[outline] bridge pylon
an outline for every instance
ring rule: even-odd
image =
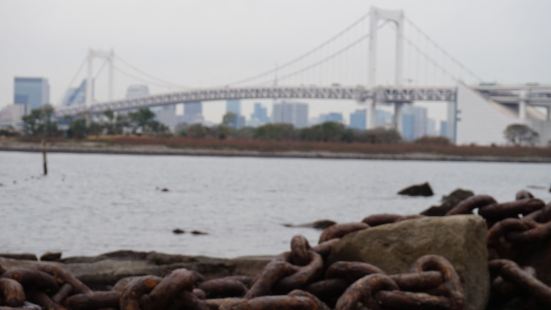
[[[113,101],[114,81],[114,68],[113,64],[115,56],[114,52],[112,49],[108,51],[100,50],[89,49],[88,54],[86,60],[87,64],[86,85],[85,102],[86,106],[91,106],[94,101],[94,76],[93,67],[95,59],[102,59],[106,61],[108,72],[108,97],[109,101]]]

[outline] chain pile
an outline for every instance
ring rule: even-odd
[[[147,310],[184,309],[197,310],[218,309],[222,310],[313,309],[353,310],[358,309],[437,309],[462,310],[465,304],[463,284],[453,265],[443,256],[427,255],[418,258],[408,273],[388,274],[376,266],[363,262],[340,261],[332,262],[327,260],[332,248],[340,239],[348,234],[371,227],[423,217],[419,215],[405,215],[379,214],[364,218],[361,222],[337,224],[328,227],[321,233],[318,245],[311,247],[305,237],[299,235],[292,238],[289,251],[276,256],[255,279],[245,276],[232,276],[208,280],[196,272],[178,268],[164,277],[148,276],[125,278],[118,281],[110,291],[93,291],[70,273],[53,264],[38,264],[32,267],[4,270],[0,268],[0,310],[16,309],[91,310],[96,309]],[[448,211],[446,215],[477,213],[485,219],[489,229],[487,240],[490,255],[489,268],[492,279],[492,290],[489,309],[551,309],[551,268],[547,265],[551,256],[549,241],[551,233],[551,205],[533,197],[529,192],[521,191],[513,202],[499,203],[489,196],[479,195],[466,199]]]

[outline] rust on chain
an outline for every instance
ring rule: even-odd
[[[492,277],[500,276],[505,280],[511,282],[517,287],[533,297],[544,306],[551,307],[551,288],[540,281],[528,272],[521,269],[514,261],[503,259],[497,259],[489,262],[489,267]]]
[[[302,266],[307,264],[310,260],[310,256],[309,252],[311,248],[307,239],[303,236],[299,235],[295,235],[291,241],[291,251],[289,259],[289,262],[294,265],[298,265]]]
[[[328,310],[328,307],[316,297],[306,292],[295,290],[286,295],[272,296],[265,296],[231,302],[222,303],[219,309],[222,310],[270,310],[274,309],[285,310]]]
[[[295,289],[303,288],[314,280],[322,274],[323,268],[324,263],[322,257],[317,253],[313,251],[309,251],[309,260],[305,266],[294,265],[296,269],[296,272],[282,278],[278,281],[275,287],[277,292],[288,292]],[[289,262],[291,253],[286,253],[282,256]]]
[[[437,271],[441,273],[445,286],[447,289],[447,294],[450,300],[450,309],[455,310],[459,310],[463,309],[465,301],[463,287],[459,277],[452,264],[444,257],[435,255],[426,255],[419,258],[415,263],[414,269],[418,272],[431,271]]]
[[[121,310],[142,310],[140,305],[140,301],[141,297],[150,292],[161,282],[161,278],[154,276],[142,276],[134,279],[130,281],[121,296],[119,306]]]
[[[98,292],[76,294],[71,296],[66,300],[66,304],[70,309],[81,310],[88,310],[106,308],[117,308],[119,304],[120,293],[113,291],[107,291],[103,292]]]
[[[340,240],[339,238],[335,238],[323,242],[311,248],[315,252],[316,252],[325,258],[329,256],[333,248]]]
[[[543,208],[545,206],[544,202],[539,199],[531,198],[527,198],[510,202],[488,205],[479,209],[479,214],[487,220],[493,222],[501,220],[508,218],[517,218],[521,215],[526,215]]]
[[[199,285],[199,289],[205,293],[205,298],[216,298],[239,297],[243,297],[246,293],[248,289],[246,285],[242,282],[237,279],[229,277],[230,278],[226,278],[214,279],[203,282]]]
[[[351,223],[347,223],[337,224],[330,226],[324,230],[322,232],[319,239],[319,244],[329,240],[337,238],[341,238],[350,233],[369,228],[369,225],[362,222],[353,222]]]
[[[380,308],[374,296],[377,292],[384,290],[397,290],[399,289],[396,283],[388,276],[384,274],[373,274],[364,277],[358,280],[348,287],[338,300],[335,309],[338,310],[356,310],[359,302],[369,309],[378,310]]]
[[[245,298],[252,298],[265,295],[269,295],[271,293],[274,286],[279,280],[286,276],[296,272],[298,268],[281,259],[282,258],[277,258],[268,263],[255,282],[245,296]]]
[[[338,278],[346,280],[349,284],[367,275],[378,273],[386,273],[381,269],[368,263],[360,262],[341,261],[337,261],[330,266],[325,273],[325,278],[329,279],[334,278]]]
[[[434,309],[435,310],[444,310],[453,309],[449,299],[447,297],[431,295],[430,294],[414,292],[408,292],[396,290],[397,291],[381,291],[376,294],[375,298],[382,309],[397,309],[420,310]]]
[[[495,199],[488,195],[476,195],[466,199],[462,201],[456,206],[449,211],[448,211],[446,215],[469,214],[471,214],[473,210],[478,209],[497,203]]]
[[[2,300],[4,305],[12,307],[17,307],[22,306],[26,298],[25,293],[23,287],[20,283],[15,280],[8,278],[0,278],[0,300]]]
[[[390,276],[396,283],[400,289],[400,290],[417,292],[422,291],[427,291],[432,290],[437,288],[444,283],[444,280],[441,273],[438,271],[425,271],[421,272],[407,273],[391,275]]]
[[[195,280],[195,273],[183,268],[174,270],[168,275],[162,279],[159,283],[154,285],[150,292],[141,300],[145,307],[149,305],[154,305],[159,308],[163,309],[168,307],[173,299],[180,293],[183,291],[187,291],[191,292],[194,286]]]
[[[10,278],[22,284],[25,289],[31,289],[42,290],[47,292],[54,293],[58,291],[59,287],[58,283],[52,276],[47,273],[37,270],[19,268],[15,268],[7,271],[1,277]]]

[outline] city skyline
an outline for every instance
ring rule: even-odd
[[[148,38],[147,25],[140,26],[143,31],[136,37],[128,31],[153,3],[133,2],[136,12],[128,17],[122,25],[116,26],[110,10],[102,23],[90,21],[91,14],[78,23],[74,19],[84,15],[85,8],[97,13],[107,8],[107,3],[85,4],[76,9],[71,2],[47,1],[31,5],[26,1],[0,3],[1,12],[11,12],[0,20],[0,35],[12,49],[4,49],[0,54],[0,107],[10,103],[13,76],[42,76],[49,79],[52,90],[52,102],[58,102],[67,89],[66,85],[89,47],[114,48],[120,54],[161,77],[184,84],[202,80],[214,83],[237,79],[250,73],[273,67],[275,62],[284,60],[312,47],[327,38],[373,5],[404,9],[408,17],[416,21],[445,47],[450,47],[456,56],[487,79],[508,82],[545,82],[551,80],[549,71],[545,72],[545,55],[550,49],[551,44],[530,36],[519,37],[521,33],[532,33],[536,28],[534,21],[549,5],[532,1],[532,7],[518,1],[499,1],[500,13],[493,20],[494,25],[484,28],[482,33],[474,33],[472,26],[462,23],[451,12],[455,10],[464,11],[470,6],[466,4],[428,2],[423,7],[402,1],[389,1],[351,2],[345,8],[337,1],[316,2],[320,15],[309,16],[309,23],[300,23],[300,15],[307,8],[295,5],[297,12],[289,12],[288,25],[264,25],[257,27],[246,27],[251,23],[266,16],[272,10],[279,13],[293,4],[285,0],[274,7],[264,2],[262,6],[250,1],[235,1],[230,5],[217,1],[218,7],[229,8],[223,13],[202,11],[203,4],[196,2],[185,4],[167,1],[155,8],[159,12],[197,8],[197,16],[190,21],[172,21],[150,26],[165,35],[168,26],[183,26],[193,22],[197,27],[174,27],[187,39],[195,39],[195,48],[175,56],[184,48],[183,44],[171,45],[167,37],[163,35],[139,51],[130,49],[139,37]],[[320,114],[336,110],[348,114],[361,106],[333,101],[319,106],[314,102],[311,106],[312,114]],[[480,9],[470,12],[470,19],[479,19],[496,14],[490,4],[498,1],[487,1]],[[210,103],[205,106],[205,118],[216,121],[222,114],[224,104]],[[63,36],[73,37],[82,28],[93,30],[82,39],[71,40],[71,45],[58,44]],[[42,16],[35,16],[42,6],[52,6],[54,19],[47,26]],[[220,75],[215,77],[206,73],[210,59],[222,58],[212,63]],[[499,55],[489,57],[487,46],[501,47],[504,43],[509,46],[501,49]],[[125,92],[125,81],[120,77],[115,90],[118,98]],[[475,44],[467,44],[448,33],[469,35]],[[511,35],[533,49],[522,48],[509,39]],[[72,21],[72,29],[60,29],[62,22]],[[14,40],[18,35],[27,39],[24,47]],[[537,25],[537,31],[546,33],[551,27]],[[14,28],[16,19],[18,24],[24,20],[24,29]],[[124,5],[120,2],[113,2],[113,10]],[[158,56],[161,50],[169,55],[160,60]],[[218,37],[222,32],[228,34],[230,30],[236,32],[229,36]],[[72,8],[74,12],[68,16],[61,14]],[[330,19],[333,23],[321,23],[322,18]],[[110,26],[115,34],[104,33]],[[336,8],[343,13],[335,14],[330,10]],[[243,114],[248,114],[253,109],[246,107]],[[228,27],[227,18],[236,21]],[[492,33],[492,40],[487,40],[487,33]],[[219,43],[209,40],[215,37],[220,39]],[[232,44],[229,37],[238,39]],[[505,34],[495,33],[498,28]],[[182,70],[194,74],[181,74]]]

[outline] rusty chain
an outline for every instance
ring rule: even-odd
[[[318,244],[312,247],[304,236],[292,237],[289,251],[276,256],[255,279],[244,276],[232,276],[206,280],[198,273],[184,269],[176,269],[164,277],[146,276],[121,279],[108,291],[93,291],[70,273],[55,265],[42,264],[29,268],[0,269],[0,310],[15,309],[52,309],[56,310],[109,309],[134,310],[195,309],[203,310],[212,309],[332,309],[344,310],[367,309],[444,309],[459,310],[464,308],[465,303],[462,283],[453,265],[444,256],[428,255],[418,258],[408,273],[388,274],[376,266],[363,262],[329,261],[328,257],[339,240],[349,234],[374,227],[424,217],[420,215],[377,214],[366,217],[362,221],[332,225],[321,233]],[[523,302],[523,309],[551,309],[551,277],[542,280],[542,264],[521,262],[520,258],[549,247],[551,236],[551,204],[546,205],[527,191],[519,191],[512,202],[498,203],[492,196],[480,195],[469,197],[447,212],[446,216],[475,213],[483,217],[488,225],[487,242],[491,259],[489,264],[492,280],[492,296],[489,309],[498,309],[502,306]],[[547,262],[551,256],[535,255],[540,261]]]

